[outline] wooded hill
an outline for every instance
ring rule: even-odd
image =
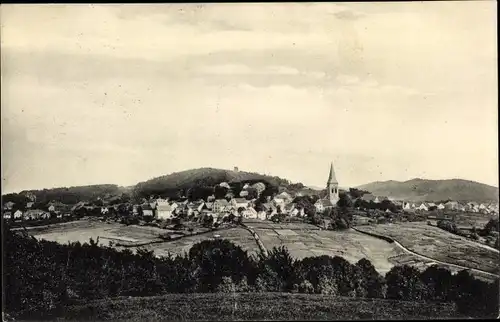
[[[499,188],[481,183],[473,181],[459,179],[439,180],[417,179],[419,178],[402,182],[390,180],[391,181],[374,182],[359,186],[358,188],[372,192],[374,195],[391,197],[398,200],[413,201],[439,201],[444,200],[465,201],[488,202],[498,202],[499,192]]]

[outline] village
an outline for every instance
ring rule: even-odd
[[[216,198],[214,194],[204,199],[191,200],[185,197],[175,199],[150,196],[136,203],[130,201],[124,202],[119,198],[106,200],[99,197],[94,201],[81,201],[72,205],[56,201],[51,201],[45,204],[37,203],[35,194],[26,194],[27,203],[19,204],[10,201],[3,204],[3,219],[15,223],[43,222],[49,220],[53,223],[59,221],[65,221],[87,217],[94,217],[104,220],[112,219],[130,224],[161,223],[177,223],[181,220],[202,222],[217,225],[229,219],[255,219],[265,221],[275,221],[304,220],[314,215],[320,216],[337,207],[339,200],[347,195],[347,205],[356,218],[355,223],[383,223],[395,221],[405,221],[410,215],[414,221],[431,219],[452,218],[452,214],[463,213],[490,215],[499,215],[499,203],[482,203],[471,201],[413,202],[398,200],[385,196],[377,196],[365,191],[360,191],[352,188],[346,191],[339,189],[332,163],[325,191],[314,195],[305,196],[298,192],[281,191],[273,195],[262,196],[267,184],[260,182],[244,185],[238,196],[235,196],[227,182],[220,183],[217,188],[223,188],[227,192],[224,198]]]

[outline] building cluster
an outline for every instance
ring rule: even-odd
[[[448,201],[443,203],[425,202],[420,202],[416,203],[410,202],[403,202],[401,207],[405,210],[427,211],[438,210],[444,210],[462,212],[466,212],[488,214],[499,214],[499,207],[498,203],[488,203],[468,202]]]

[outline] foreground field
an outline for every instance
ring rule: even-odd
[[[121,250],[126,248],[115,244],[128,245],[150,243],[152,244],[140,246],[148,250],[153,250],[157,256],[165,256],[169,253],[173,255],[181,255],[189,250],[194,244],[204,240],[211,239],[218,235],[222,238],[227,239],[240,246],[251,254],[256,254],[259,250],[255,240],[247,230],[242,228],[236,228],[222,229],[192,236],[188,236],[172,241],[165,241],[157,237],[161,234],[172,231],[155,227],[141,226],[132,225],[128,226],[116,223],[108,223],[97,221],[91,221],[81,220],[81,221],[64,224],[51,225],[51,226],[30,230],[30,233],[37,238],[57,242],[63,244],[70,242],[88,242],[90,238],[97,240],[99,237],[99,245],[108,246],[110,242],[114,243],[116,249]],[[137,247],[126,247],[133,252],[137,251]]]
[[[358,227],[359,230],[390,237],[396,240],[403,246],[414,252],[440,261],[497,274],[499,271],[499,262],[500,258],[499,253],[488,249],[477,243],[468,240],[464,238],[447,232],[435,227],[429,226],[424,223],[403,223],[399,224],[390,224]]]
[[[190,248],[195,244],[204,240],[210,239],[214,239],[216,235],[222,239],[226,239],[239,246],[244,250],[248,251],[248,255],[256,255],[259,251],[259,249],[254,238],[246,229],[237,227],[235,228],[223,229],[193,236],[189,236],[173,241],[156,244],[153,244],[145,246],[143,248],[154,251],[157,256],[165,256],[169,253],[173,255],[181,255],[184,253],[188,253]]]
[[[268,250],[274,247],[286,246],[292,256],[298,259],[313,256],[329,255],[330,256],[340,256],[352,263],[356,263],[360,259],[365,258],[371,261],[379,273],[384,274],[390,270],[393,266],[405,264],[425,268],[427,263],[418,258],[407,254],[393,244],[380,239],[351,230],[345,231],[333,231],[321,230],[317,227],[309,224],[278,224],[267,222],[247,222],[246,224],[254,229],[265,246]]]
[[[108,246],[110,241],[115,243],[119,242],[124,244],[129,243],[135,243],[157,241],[159,233],[168,231],[159,228],[142,226],[127,226],[117,223],[108,223],[97,221],[80,220],[80,221],[63,224],[52,225],[41,229],[36,229],[30,230],[30,233],[37,238],[60,243],[65,244],[69,242],[88,242],[90,238],[97,240],[99,237],[99,244]]]
[[[164,321],[207,320],[211,321],[230,320],[345,320],[368,319],[386,320],[409,319],[430,319],[434,318],[449,319],[458,317],[455,305],[451,303],[430,303],[397,301],[374,299],[360,299],[344,298],[325,295],[312,294],[270,293],[211,293],[207,294],[172,294],[164,296],[135,298],[122,298],[99,301],[68,307],[61,320],[104,320],[127,321]]]

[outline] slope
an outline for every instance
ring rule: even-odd
[[[499,188],[477,182],[459,179],[437,180],[417,179],[419,178],[402,182],[393,180],[381,182],[375,182],[359,186],[357,188],[369,191],[376,195],[382,195],[401,200],[416,201],[440,201],[449,199],[459,201],[493,202],[498,201]]]

